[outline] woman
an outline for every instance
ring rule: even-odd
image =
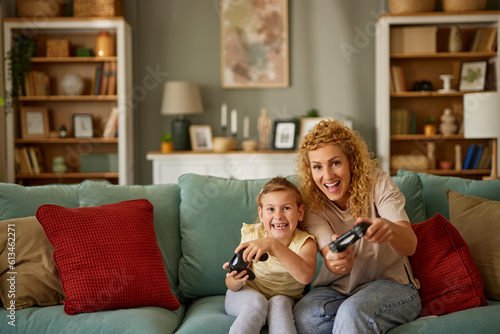
[[[316,237],[318,248],[325,260],[314,284],[314,289],[300,300],[294,308],[294,312],[298,333],[383,333],[396,326],[414,320],[418,315],[421,307],[417,289],[419,285],[413,276],[408,257],[415,252],[417,240],[404,209],[405,199],[389,175],[379,169],[359,134],[336,121],[321,121],[303,138],[298,155],[298,171],[301,191],[307,205],[307,211],[303,227]],[[329,243],[361,222],[371,223],[361,239],[342,252],[334,253],[329,250]]]

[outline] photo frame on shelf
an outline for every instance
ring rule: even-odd
[[[486,82],[487,61],[473,61],[471,62],[462,62],[461,66],[459,86],[459,91],[484,91]]]
[[[318,124],[320,121],[325,120],[333,121],[335,119],[331,117],[301,117],[300,121],[299,142],[301,142],[303,137],[314,127],[314,125]]]
[[[273,150],[293,150],[296,148],[297,142],[298,122],[295,120],[275,120],[274,127]]]
[[[270,2],[249,2],[237,0],[220,0],[221,40],[221,77],[223,88],[276,88],[289,86],[289,37],[288,0],[277,0]]]
[[[213,149],[212,140],[212,131],[211,126],[207,125],[191,125],[189,128],[191,144],[193,151],[209,151]]]
[[[93,114],[73,114],[73,122],[74,138],[93,138],[94,133],[93,122]]]
[[[41,139],[49,137],[49,124],[48,109],[44,107],[27,106],[25,107],[21,107],[20,112],[21,119],[22,137],[24,139]]]

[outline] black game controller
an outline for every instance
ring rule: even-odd
[[[330,250],[334,253],[343,252],[347,247],[351,245],[361,238],[362,238],[368,227],[372,224],[364,222],[362,222],[355,226],[349,231],[340,236],[337,240],[331,242],[329,245]]]
[[[251,281],[255,279],[255,274],[249,269],[247,269],[249,262],[244,261],[243,258],[243,253],[246,248],[242,248],[238,253],[234,255],[232,259],[229,263],[228,269],[230,273],[231,272],[236,270],[238,274],[244,270],[247,270],[247,275],[249,276],[248,280]],[[266,253],[260,257],[259,261],[266,261],[268,258],[268,254]]]

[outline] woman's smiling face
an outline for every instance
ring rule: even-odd
[[[338,145],[330,144],[308,152],[309,161],[313,179],[318,188],[326,195],[328,199],[335,203],[341,210],[347,210],[347,202],[350,196],[348,191],[351,180],[350,164],[346,156]]]

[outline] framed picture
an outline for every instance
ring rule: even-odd
[[[317,124],[321,121],[324,120],[328,120],[332,121],[335,119],[331,117],[304,117],[300,119],[300,124],[299,139],[300,137],[299,143],[305,135]]]
[[[273,149],[278,150],[294,150],[296,147],[296,139],[297,135],[298,125],[296,120],[276,120],[274,124],[274,132]]]
[[[77,114],[73,115],[73,121],[74,137],[77,138],[92,138],[94,133],[93,124],[93,115],[91,114]]]
[[[260,1],[220,0],[221,36],[221,75],[223,88],[262,88],[289,87],[289,51],[288,0]]]
[[[481,91],[485,89],[487,65],[487,61],[473,61],[471,62],[462,62],[461,67],[459,86],[459,91]]]
[[[20,111],[21,121],[22,138],[29,138],[27,139],[36,138],[48,138],[49,134],[49,130],[48,109],[43,107],[21,107]]]
[[[191,142],[192,150],[195,151],[207,151],[212,150],[212,133],[211,126],[207,125],[191,125],[189,128]]]

